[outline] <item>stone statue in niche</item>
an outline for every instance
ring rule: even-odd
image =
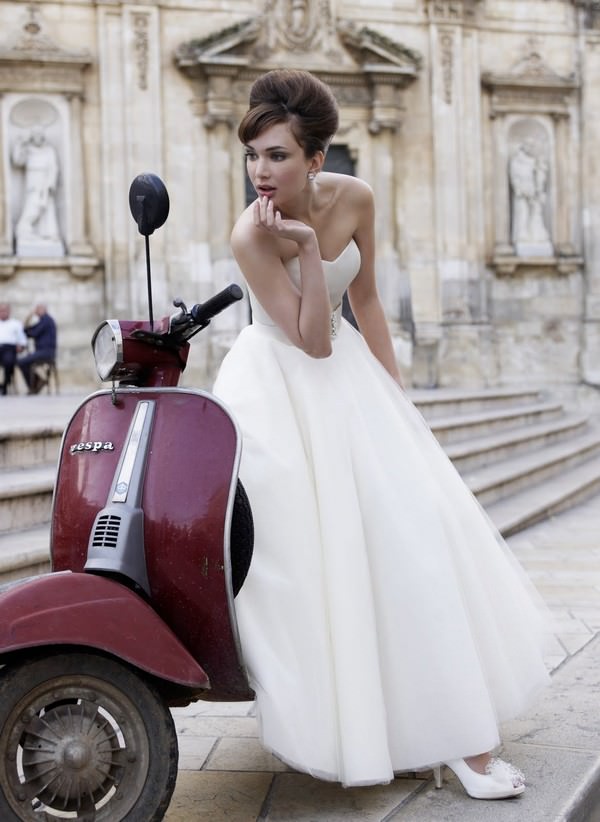
[[[56,192],[59,175],[59,166],[56,148],[48,141],[43,125],[34,125],[26,136],[18,134],[13,143],[11,157],[14,167],[24,170],[23,201],[21,211],[15,226],[16,252],[18,256],[49,256],[62,255],[64,251],[59,229],[56,205]]]
[[[535,140],[529,138],[522,141],[517,147],[509,161],[509,176],[512,204],[512,241],[518,256],[550,256],[553,252],[550,235],[545,220],[545,212],[548,190],[548,163],[542,150]]]
[[[308,9],[306,0],[291,0],[290,19],[291,29],[293,33],[298,35],[304,33],[308,26]]]

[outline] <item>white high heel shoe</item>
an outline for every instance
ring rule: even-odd
[[[469,796],[478,799],[500,799],[518,796],[524,792],[525,788],[524,776],[517,768],[501,759],[497,758],[492,758],[486,767],[484,775],[475,771],[462,759],[449,761],[443,764],[452,770]],[[436,789],[442,787],[442,765],[433,768]]]

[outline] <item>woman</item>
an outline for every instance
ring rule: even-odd
[[[242,476],[255,516],[255,552],[249,576],[236,601],[242,647],[257,700],[261,736],[265,746],[295,768],[350,786],[389,782],[396,772],[449,764],[471,796],[488,799],[514,796],[525,790],[521,773],[487,753],[499,744],[498,723],[522,711],[547,678],[540,650],[542,619],[526,577],[404,393],[375,280],[374,205],[370,187],[356,178],[321,171],[328,145],[337,127],[337,105],[328,87],[307,72],[275,70],[256,80],[239,134],[246,151],[247,172],[258,196],[239,218],[232,233],[232,249],[248,284],[254,323],[243,330],[223,363],[214,389],[238,419],[243,433]],[[361,334],[341,318],[341,299],[346,288]]]

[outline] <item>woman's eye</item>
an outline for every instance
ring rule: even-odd
[[[253,160],[256,158],[256,154],[252,152],[245,152],[244,156],[246,160]]]
[[[281,153],[275,153],[271,155],[272,159],[276,161],[281,161],[286,159],[286,155]]]

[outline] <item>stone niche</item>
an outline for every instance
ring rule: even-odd
[[[576,254],[572,225],[572,215],[577,207],[573,192],[579,189],[572,184],[577,171],[569,128],[576,107],[579,84],[574,77],[561,77],[551,70],[535,50],[506,74],[483,73],[481,82],[488,93],[487,105],[491,124],[492,166],[488,171],[493,183],[493,249],[489,257],[497,274],[510,274],[538,268],[551,269],[558,273],[569,273],[581,267],[582,259]]]
[[[578,176],[578,147],[575,140],[579,82],[574,76],[562,77],[553,72],[535,50],[506,74],[483,74],[482,81],[486,91],[489,117],[491,160],[488,176],[492,183],[493,245],[487,254],[490,263],[489,306],[495,334],[495,353],[499,370],[506,383],[576,383],[579,379],[578,355],[581,331],[581,308],[583,300],[583,261],[577,252]]]
[[[99,262],[87,237],[81,121],[85,69],[92,63],[88,52],[70,52],[58,47],[46,33],[44,22],[36,5],[26,7],[9,43],[0,48],[0,278],[8,278],[24,268],[67,269],[71,276],[85,279],[99,270]]]

